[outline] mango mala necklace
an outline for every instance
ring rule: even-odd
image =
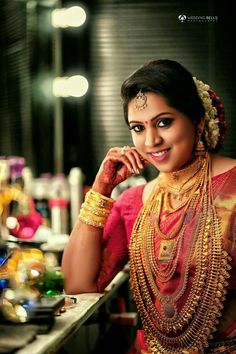
[[[187,167],[179,171],[171,173],[161,173],[158,178],[157,186],[142,208],[133,228],[130,244],[130,280],[134,298],[143,324],[144,332],[152,353],[166,354],[183,353],[202,353],[216,328],[225,297],[231,259],[227,252],[223,249],[221,224],[213,203],[213,195],[211,179],[211,166],[210,155],[206,152],[203,156],[199,156]],[[168,283],[174,276],[181,252],[186,229],[191,218],[194,225],[186,253],[179,284],[169,296],[162,294],[157,283]],[[170,213],[182,208],[179,220],[169,234],[163,233],[160,228],[161,217],[166,210]],[[154,240],[157,236],[161,240],[158,260],[162,265],[157,262],[154,250]],[[195,265],[193,280],[189,282],[191,264]],[[175,209],[171,204],[175,198],[180,198],[179,205]],[[178,301],[182,299],[184,295],[185,304],[178,310]],[[155,305],[156,299],[160,304],[160,310]]]

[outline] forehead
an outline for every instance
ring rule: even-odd
[[[137,109],[137,104],[136,97],[131,100],[128,105],[128,119],[129,121],[134,120],[147,120],[152,118],[164,112],[173,112],[174,114],[175,109],[174,109],[168,104],[166,99],[162,96],[151,92],[147,92],[146,94],[145,92],[146,100],[146,107],[142,109]]]

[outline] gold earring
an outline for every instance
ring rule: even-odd
[[[197,156],[201,156],[205,154],[206,150],[206,149],[202,140],[201,139],[202,132],[198,132],[198,136],[197,143],[195,149],[195,155]]]

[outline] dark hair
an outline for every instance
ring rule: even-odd
[[[155,60],[143,65],[130,75],[123,83],[121,87],[121,96],[123,100],[124,117],[128,124],[128,103],[136,96],[140,89],[144,92],[153,92],[164,97],[169,105],[186,115],[190,120],[197,124],[205,114],[205,109],[201,100],[198,94],[196,86],[190,72],[179,63],[175,61],[166,59],[162,59],[158,60]]]

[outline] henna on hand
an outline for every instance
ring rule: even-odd
[[[96,176],[95,181],[93,185],[93,189],[100,193],[104,195],[109,196],[114,188],[129,177],[136,173],[140,173],[140,171],[144,166],[144,161],[141,160],[141,157],[137,151],[134,147],[126,149],[124,153],[126,154],[122,153],[122,148],[111,148],[108,152],[102,163]]]

